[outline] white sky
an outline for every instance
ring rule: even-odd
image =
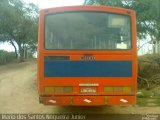
[[[23,0],[24,2],[29,3],[31,2],[32,3],[38,4],[40,9],[41,7],[42,9],[45,8],[55,7],[64,6],[79,5],[83,4],[84,0]]]
[[[33,3],[38,5],[40,9],[49,8],[54,7],[67,6],[78,5],[82,5],[84,1],[85,0],[23,0],[24,2],[29,3]],[[1,43],[0,46],[0,50],[3,49],[1,50],[14,51],[13,45],[12,47],[9,43]]]

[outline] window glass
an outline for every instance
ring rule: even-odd
[[[88,12],[84,11],[86,12],[68,12],[56,14],[50,14],[45,16],[45,48],[48,49],[64,49],[83,50],[106,50],[127,49],[131,49],[131,23],[130,16],[124,15],[116,14],[101,12]]]

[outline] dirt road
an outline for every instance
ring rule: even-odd
[[[38,97],[37,88],[36,67],[36,61],[28,61],[30,62],[19,63],[2,66],[0,66],[0,114],[3,113],[42,113],[65,114],[69,113],[82,114],[111,114],[152,114],[160,114],[160,107],[141,107],[135,106],[121,107],[117,106],[113,107],[108,107],[104,106],[98,107],[72,107],[74,106],[69,107],[49,106],[45,106],[41,104],[39,104]]]

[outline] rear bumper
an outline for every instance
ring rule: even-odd
[[[136,102],[136,96],[40,96],[40,103],[44,104],[45,105],[53,105],[66,106],[70,105],[77,106],[91,106],[108,105],[123,105],[121,106],[130,105],[134,105]]]

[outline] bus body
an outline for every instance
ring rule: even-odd
[[[61,7],[45,9],[40,11],[39,24],[38,56],[38,90],[40,103],[47,105],[72,105],[83,106],[106,105],[132,105],[136,103],[137,69],[136,37],[136,23],[135,12],[131,10],[106,6],[71,6],[67,7]]]

